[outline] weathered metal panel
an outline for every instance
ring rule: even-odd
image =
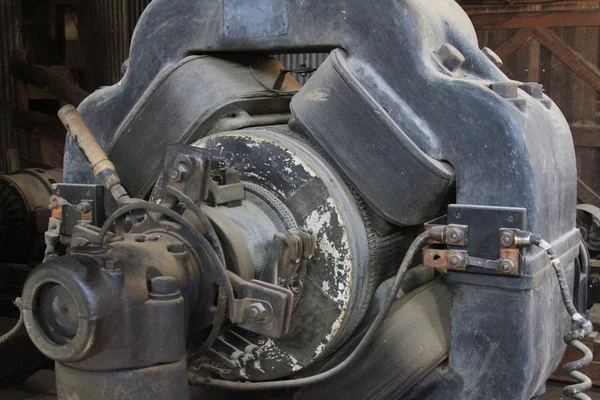
[[[17,133],[13,121],[13,111],[16,107],[16,79],[10,71],[10,63],[15,54],[16,49],[20,46],[21,37],[20,32],[20,0],[0,0],[0,113],[0,171],[7,171],[7,161],[6,154],[8,149],[18,147]]]
[[[301,53],[299,54],[278,54],[277,57],[287,69],[295,69],[307,67],[318,68],[330,54],[328,53]],[[292,75],[303,85],[305,84],[312,75],[312,73],[302,74],[293,73]]]

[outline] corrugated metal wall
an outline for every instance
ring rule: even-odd
[[[307,67],[314,68],[318,68],[324,61],[328,57],[329,53],[304,53],[302,54],[276,54],[277,57],[287,69],[295,69]],[[303,86],[312,74],[294,74],[293,75]]]
[[[80,36],[83,55],[82,63],[83,75],[86,79],[81,85],[88,90],[93,90],[101,86],[112,85],[119,81],[121,77],[121,66],[128,56],[132,33],[136,23],[145,8],[152,0],[81,0],[79,16]]]
[[[10,72],[10,64],[11,60],[15,55],[15,50],[20,47],[21,42],[20,27],[20,0],[0,0],[0,59],[1,63],[0,74],[0,171],[7,172],[7,150],[11,148],[15,150],[18,146],[17,134],[13,124],[13,110],[16,109],[16,79]]]

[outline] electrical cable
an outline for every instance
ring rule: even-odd
[[[295,388],[303,386],[315,384],[328,379],[338,374],[350,366],[359,359],[372,343],[376,337],[376,333],[383,323],[396,299],[407,270],[412,264],[417,251],[430,240],[430,232],[426,231],[418,236],[413,242],[406,253],[398,271],[390,292],[384,304],[365,335],[361,340],[358,345],[346,359],[338,365],[324,372],[308,377],[288,380],[265,382],[236,382],[210,378],[198,375],[195,371],[188,370],[187,378],[190,385],[206,385],[219,388],[231,390],[246,390],[250,391],[263,390],[277,390]]]
[[[15,305],[19,310],[20,315],[18,320],[15,326],[8,332],[1,336],[0,337],[0,346],[3,345],[11,339],[16,333],[22,329],[24,325],[23,314],[21,310],[21,298],[17,298],[14,302]]]
[[[206,215],[197,204],[182,192],[172,187],[166,186],[167,193],[175,197],[196,215],[206,230],[206,237],[217,253],[222,263],[225,264],[225,256],[220,241],[212,224]]]
[[[261,86],[268,91],[279,94],[294,94],[298,93],[299,90],[289,90],[291,91],[272,89],[274,88],[269,88],[268,86],[261,82],[259,78],[257,76],[252,66],[248,65],[248,67],[254,78],[257,82]]]
[[[591,389],[592,384],[591,379],[577,370],[587,367],[592,363],[593,355],[590,349],[580,341],[590,335],[593,328],[592,323],[579,313],[574,304],[570,291],[566,276],[561,264],[559,257],[549,243],[537,236],[532,235],[529,240],[530,244],[538,247],[545,251],[549,257],[557,277],[564,305],[572,320],[578,327],[565,334],[564,341],[568,344],[583,354],[583,358],[566,364],[563,368],[565,374],[576,381],[577,383],[564,388],[563,392],[567,397],[579,400],[590,400],[592,399],[583,392]]]

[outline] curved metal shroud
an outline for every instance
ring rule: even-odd
[[[327,153],[370,205],[387,219],[399,225],[418,225],[441,210],[455,181],[457,203],[463,204],[527,208],[528,228],[555,243],[569,265],[577,240],[574,232],[576,193],[576,175],[573,146],[567,123],[557,107],[540,93],[489,88],[493,82],[508,82],[508,78],[478,49],[474,28],[453,0],[422,1],[418,0],[344,1],[224,0],[220,1],[154,0],[143,15],[134,36],[128,71],[120,84],[94,93],[79,108],[100,142],[111,154],[118,171],[129,171],[124,185],[136,186],[140,196],[149,185],[136,185],[136,180],[152,182],[159,176],[141,160],[162,157],[161,136],[183,131],[187,132],[169,140],[189,141],[194,136],[205,134],[221,113],[204,104],[205,113],[186,121],[202,93],[160,93],[170,100],[164,108],[165,119],[139,107],[159,90],[152,85],[189,55],[210,53],[300,51],[338,49],[293,100],[292,108],[298,124]],[[525,279],[455,275],[451,365],[466,381],[462,398],[477,398],[481,392],[493,398],[529,398],[552,370],[564,348],[556,324],[566,331],[569,326],[556,296],[556,285],[540,253],[530,252],[524,266]],[[67,150],[65,178],[69,182],[94,181],[71,141]],[[438,50],[448,42],[466,58],[458,68],[447,68]],[[271,98],[275,95],[255,90],[241,78],[247,87],[236,96]],[[146,120],[164,130],[160,132],[143,129],[140,121]],[[142,146],[137,159],[131,143],[152,142],[154,146]],[[202,89],[208,93],[219,92],[214,83]],[[539,335],[536,341],[529,339],[534,331]]]

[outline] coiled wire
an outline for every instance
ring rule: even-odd
[[[564,305],[572,319],[576,328],[566,334],[564,338],[565,342],[583,354],[581,359],[565,364],[562,371],[568,376],[578,382],[564,388],[563,392],[567,397],[579,400],[592,400],[584,392],[592,388],[592,384],[591,379],[577,370],[585,368],[591,364],[593,360],[593,355],[591,350],[580,341],[589,336],[593,328],[591,322],[581,315],[577,310],[572,299],[567,280],[566,275],[562,267],[559,257],[549,243],[537,236],[532,235],[530,241],[531,244],[540,248],[546,252],[550,259],[558,280]]]

